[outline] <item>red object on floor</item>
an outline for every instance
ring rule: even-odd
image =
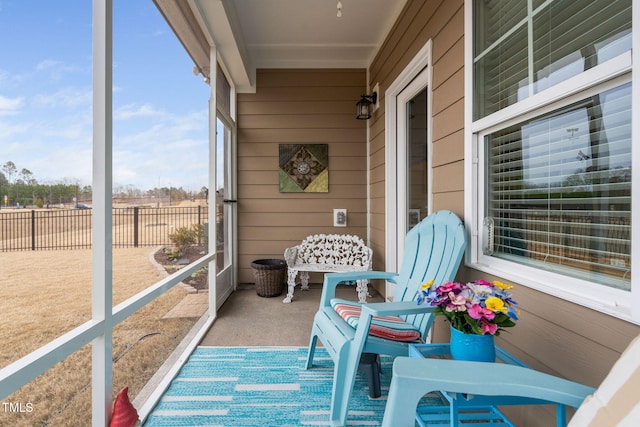
[[[137,411],[130,401],[128,395],[128,387],[125,387],[117,394],[110,423],[110,427],[134,427],[139,420],[139,417]]]

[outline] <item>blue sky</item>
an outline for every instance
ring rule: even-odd
[[[91,184],[92,154],[92,130],[91,121],[92,81],[91,0],[0,0],[0,138],[0,166],[9,161],[14,162],[18,170],[28,169],[40,183],[68,183]],[[192,73],[193,63],[151,0],[114,0],[114,23],[113,174],[114,188],[133,186],[144,190],[156,187],[180,187],[196,191],[207,184],[207,155],[209,87]]]

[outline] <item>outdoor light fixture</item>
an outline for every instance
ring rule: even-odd
[[[202,74],[205,84],[209,84],[210,80],[210,79],[207,75],[209,71],[208,67],[203,69],[201,69],[196,65],[194,65],[192,70],[195,77],[201,74]]]
[[[377,92],[374,92],[370,95],[362,95],[360,101],[356,104],[357,108],[357,114],[356,119],[362,120],[366,120],[371,118],[371,114],[373,110],[373,106],[377,103]]]

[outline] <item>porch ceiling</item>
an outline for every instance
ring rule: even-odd
[[[399,14],[407,0],[342,0],[342,17],[337,17],[337,0],[153,0],[204,76],[209,76],[209,46],[215,46],[226,71],[239,92],[255,92],[255,69],[260,68],[367,68]]]

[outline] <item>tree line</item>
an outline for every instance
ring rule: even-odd
[[[19,169],[13,161],[7,161],[0,168],[0,207],[36,207],[40,208],[53,206],[68,205],[89,201],[92,199],[92,187],[88,185],[83,186],[70,179],[66,179],[61,182],[50,184],[41,184],[30,170],[26,168]],[[131,185],[114,187],[113,196],[123,200],[133,200],[143,197],[164,197],[175,201],[205,197],[207,190],[205,186],[197,193],[185,190],[181,187],[165,187],[146,190],[141,190]]]
[[[82,186],[77,183],[67,182],[63,182],[52,184],[41,184],[30,170],[26,168],[19,169],[13,161],[6,161],[0,169],[0,201],[3,207],[13,206],[18,207],[34,206],[40,208],[52,205],[71,204],[75,201],[91,199],[92,191],[90,186]]]

